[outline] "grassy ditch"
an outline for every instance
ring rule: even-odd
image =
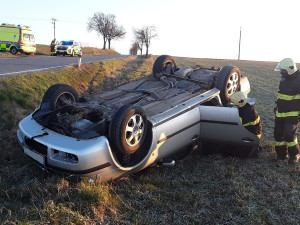
[[[256,107],[261,115],[263,126],[263,151],[258,159],[249,159],[225,158],[217,155],[206,157],[200,156],[196,148],[186,159],[177,162],[173,168],[151,167],[116,181],[102,184],[90,183],[88,179],[78,180],[70,180],[61,175],[49,175],[41,170],[19,150],[16,139],[16,133],[18,122],[38,106],[46,89],[54,83],[64,83],[74,86],[82,95],[104,91],[118,85],[151,73],[154,57],[146,59],[131,57],[124,59],[113,60],[81,66],[80,70],[76,67],[68,67],[64,69],[4,78],[0,78],[0,144],[1,148],[0,161],[0,224],[299,224],[300,180],[300,166],[291,167],[283,163],[279,164],[274,161],[275,156],[272,144],[273,108],[280,76],[272,71],[277,63],[262,62],[177,58],[178,66],[199,64],[207,67],[229,65],[236,65],[249,77],[252,87],[251,96],[257,99]]]

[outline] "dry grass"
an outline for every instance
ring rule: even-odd
[[[291,167],[284,163],[277,164],[274,160],[275,156],[272,142],[273,116],[273,108],[280,76],[272,71],[276,63],[182,58],[176,59],[180,65],[188,65],[221,66],[229,64],[238,66],[249,78],[252,86],[251,96],[257,99],[256,107],[261,115],[263,126],[263,151],[259,159],[248,159],[224,158],[219,156],[201,157],[196,148],[185,160],[177,162],[173,168],[151,167],[117,181],[101,184],[90,183],[88,179],[79,180],[66,178],[60,175],[47,175],[21,153],[17,146],[16,135],[18,121],[31,111],[38,105],[45,90],[52,84],[60,82],[72,85],[81,93],[101,91],[150,73],[154,57],[148,59],[129,57],[129,58],[85,65],[79,70],[75,66],[60,70],[0,79],[0,144],[1,148],[0,161],[0,224],[7,224],[299,224],[300,203],[300,166]]]

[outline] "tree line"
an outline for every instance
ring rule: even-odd
[[[108,49],[112,48],[111,47],[111,41],[125,38],[126,32],[123,26],[119,26],[116,21],[116,16],[112,14],[105,14],[101,12],[95,12],[93,16],[89,18],[87,26],[88,31],[94,31],[98,34],[103,37],[103,49],[106,49],[108,43]],[[129,55],[137,55],[139,50],[141,55],[143,54],[143,49],[145,46],[146,50],[145,56],[148,57],[150,44],[153,38],[157,37],[156,28],[155,26],[145,26],[139,29],[133,29],[134,36],[134,40],[133,40],[129,50]]]

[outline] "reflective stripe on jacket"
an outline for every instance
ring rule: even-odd
[[[292,118],[294,117],[295,118],[299,116],[300,112],[300,72],[298,69],[296,72],[290,75],[286,78],[281,80],[279,87],[278,95],[277,100],[277,108],[276,117],[281,118],[290,118],[290,120],[296,120]]]
[[[251,105],[247,103],[246,105],[240,108],[239,109],[240,120],[243,126],[250,132],[256,135],[257,135],[258,138],[260,138],[262,133],[262,128],[260,118],[255,108]]]

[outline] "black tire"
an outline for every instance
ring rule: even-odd
[[[17,54],[18,51],[16,47],[11,47],[10,51],[13,55]]]
[[[110,143],[113,149],[118,155],[122,155],[123,158],[134,153],[140,149],[145,139],[147,131],[147,119],[144,111],[142,108],[135,106],[125,105],[118,110],[115,114],[110,124],[109,131],[109,135]]]
[[[67,104],[69,104],[73,102],[77,102],[78,100],[78,94],[76,90],[72,87],[68,85],[64,84],[54,84],[56,85],[52,85],[45,93],[43,97],[42,102],[43,103],[49,102],[50,104],[50,109],[52,110]]]
[[[177,70],[177,66],[175,61],[172,56],[166,55],[160,55],[155,61],[153,67],[153,74],[155,77],[159,77],[157,75],[163,72],[170,74],[175,74],[173,73]]]
[[[231,95],[240,89],[241,72],[240,72],[239,68],[232,66],[224,66],[219,73],[217,77],[215,86],[220,90],[220,97],[223,105],[226,106],[228,105],[230,98]]]

